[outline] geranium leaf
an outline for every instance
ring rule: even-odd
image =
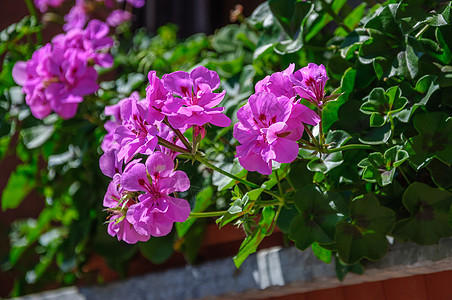
[[[405,146],[406,150],[410,155],[410,163],[418,170],[423,167],[425,167],[434,156],[449,165],[452,164],[452,156],[449,154],[452,153],[452,119],[442,112],[431,112],[417,115],[414,119],[414,126],[419,133],[420,134],[409,139]]]
[[[242,243],[237,254],[233,259],[235,264],[238,269],[246,258],[252,253],[256,252],[257,248],[262,240],[267,236],[271,234],[271,230],[275,215],[275,210],[271,207],[265,207],[262,211],[261,220],[260,218],[259,224],[254,230]]]
[[[341,218],[333,208],[329,204],[331,200],[317,188],[314,186],[308,186],[299,190],[298,190],[294,197],[295,205],[300,213],[293,220],[290,227],[289,238],[294,241],[297,248],[304,250],[314,242],[318,242],[321,244],[329,244],[333,242],[334,238],[334,226]]]
[[[390,209],[381,206],[377,198],[372,194],[367,194],[354,199],[351,206],[350,220],[346,220],[342,221],[336,225],[335,246],[341,259],[348,264],[353,264],[358,262],[363,258],[374,260],[380,259],[387,252],[388,244],[386,236],[392,228],[395,220],[395,213]]]
[[[434,188],[422,183],[414,182],[408,187],[403,195],[403,203],[407,210],[410,212],[411,216],[398,222],[393,230],[393,234],[398,237],[405,240],[407,239],[419,244],[435,244],[440,238],[452,235],[452,229],[449,223],[450,207],[452,203],[452,193],[442,190]]]
[[[302,22],[313,9],[313,3],[296,0],[269,0],[268,2],[271,10],[283,28],[290,37],[294,40],[299,33]]]

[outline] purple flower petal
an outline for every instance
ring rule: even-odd
[[[149,185],[149,182],[147,178],[146,169],[145,164],[137,163],[131,168],[124,172],[121,177],[121,184],[123,188],[129,191],[145,191]]]

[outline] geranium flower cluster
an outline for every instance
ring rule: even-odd
[[[237,148],[237,156],[241,165],[249,171],[255,171],[269,176],[272,172],[272,165],[273,161],[280,163],[289,163],[295,160],[299,151],[298,141],[302,136],[304,128],[303,124],[316,125],[320,122],[320,117],[312,110],[299,102],[300,98],[296,94],[320,107],[324,104],[324,85],[328,79],[324,66],[311,64],[295,72],[293,63],[286,70],[267,76],[256,84],[255,93],[249,99],[248,103],[238,110],[237,115],[239,121],[234,127],[234,136],[240,144]]]
[[[109,234],[129,243],[147,240],[152,236],[161,236],[169,233],[174,222],[184,222],[188,217],[191,210],[187,201],[170,195],[175,192],[186,191],[190,185],[187,175],[183,172],[174,170],[175,165],[173,161],[180,152],[189,153],[190,143],[181,135],[190,128],[201,136],[208,124],[224,127],[229,126],[232,121],[223,112],[224,108],[216,107],[224,97],[225,92],[217,93],[213,91],[219,87],[220,81],[218,74],[201,66],[189,73],[180,71],[165,75],[160,80],[154,71],[148,73],[149,85],[146,90],[146,99],[140,99],[139,94],[135,93],[113,105],[105,108],[105,114],[113,117],[105,125],[107,132],[101,146],[105,153],[100,160],[100,167],[103,173],[112,178],[104,199],[104,205],[111,214],[108,229]],[[147,156],[146,163],[142,163],[143,156]]]
[[[123,23],[132,19],[132,14],[128,11],[123,9],[124,3],[125,2],[132,7],[139,8],[143,7],[145,3],[145,0],[75,0],[75,3],[70,10],[64,17],[65,22],[63,29],[66,31],[76,28],[84,28],[90,19],[97,18],[103,18],[99,11],[105,11],[109,14],[105,20],[107,24],[113,27],[119,26]],[[61,6],[63,2],[68,0],[34,0],[36,7],[43,13],[47,12],[50,7],[57,8]]]
[[[61,6],[61,4],[66,0],[34,0],[34,2],[36,6],[42,13],[45,12],[51,7],[55,8]]]
[[[113,58],[107,51],[113,46],[113,40],[108,36],[109,28],[105,23],[98,20],[92,20],[85,29],[74,29],[66,33],[56,36],[51,42],[34,52],[30,60],[17,62],[14,67],[12,74],[16,83],[22,86],[22,92],[26,95],[25,99],[35,117],[42,120],[53,111],[65,119],[72,118],[76,114],[78,103],[83,102],[83,97],[97,91],[99,87],[96,81],[98,76],[95,66],[110,67],[113,63]]]

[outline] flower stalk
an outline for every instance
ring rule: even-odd
[[[260,186],[256,184],[236,176],[230,173],[219,168],[211,163],[198,153],[192,157],[201,163],[205,165],[211,169],[239,182],[249,186],[253,188],[259,188]]]
[[[29,12],[31,16],[33,16],[38,22],[38,19],[36,11],[35,6],[32,1],[33,0],[25,0],[26,5]],[[36,33],[37,42],[40,46],[42,43],[42,33],[40,28]]]

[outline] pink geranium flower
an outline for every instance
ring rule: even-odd
[[[49,43],[35,52],[29,61],[16,63],[13,70],[13,77],[17,84],[23,86],[22,90],[26,95],[25,101],[30,107],[32,113],[36,118],[43,119],[53,111],[65,119],[73,118],[77,111],[78,103],[83,102],[83,97],[96,92],[99,88],[97,81],[98,74],[93,65],[108,67],[112,65],[113,59],[111,55],[105,52],[112,46],[113,42],[111,38],[107,36],[109,29],[107,25],[97,20],[92,20],[85,30],[75,29],[65,34],[58,35]]]
[[[112,178],[104,197],[103,204],[110,213],[108,225],[108,233],[112,236],[117,236],[119,241],[123,240],[129,244],[133,244],[139,241],[145,241],[149,239],[149,236],[140,234],[133,227],[126,218],[126,215],[129,207],[138,202],[137,196],[124,189],[120,184],[123,171],[122,170],[123,161],[118,161],[117,154],[117,150],[111,150],[103,155],[102,156],[99,161],[99,165],[102,172],[105,175]],[[141,160],[137,159],[130,162],[125,168],[125,172],[127,172]]]
[[[146,236],[160,236],[167,235],[171,230],[174,222],[183,222],[188,218],[190,211],[190,206],[186,200],[169,196],[172,193],[179,191],[186,191],[190,186],[190,182],[186,174],[181,171],[174,171],[174,164],[172,159],[167,155],[160,152],[156,152],[148,157],[145,164],[138,163],[124,172],[121,178],[121,186],[129,191],[145,192],[137,197],[139,202],[130,206],[127,212],[127,221],[132,224],[135,230],[140,234]]]
[[[13,77],[17,84],[21,85],[26,96],[26,102],[30,107],[32,114],[37,118],[42,119],[51,113],[52,110],[65,119],[71,118],[76,114],[78,103],[83,102],[83,96],[94,93],[99,88],[96,82],[97,78],[97,73],[93,67],[87,65],[85,61],[75,52],[70,53],[65,57],[65,49],[48,44],[33,54],[32,59],[26,62],[19,62],[14,66],[13,73]]]
[[[76,4],[72,7],[69,13],[64,16],[64,20],[67,22],[63,25],[63,29],[67,32],[71,30],[72,29],[78,28],[80,29],[84,27],[88,21],[89,20],[88,9],[84,1],[85,0],[76,0]]]
[[[110,53],[105,53],[105,50],[109,50],[113,45],[113,39],[108,36],[109,30],[108,25],[98,20],[94,19],[88,23],[86,29],[75,28],[64,34],[57,35],[52,41],[53,44],[64,50],[66,56],[72,55],[73,52],[77,52],[77,56],[79,56],[81,60],[90,61],[95,64],[107,68],[113,66],[113,58]]]
[[[104,137],[101,144],[101,148],[104,152],[108,152],[112,149],[119,149],[119,144],[114,141],[114,134],[117,127],[122,124],[122,120],[120,111],[120,107],[124,101],[130,98],[140,99],[138,92],[133,92],[130,97],[122,99],[117,103],[113,105],[106,106],[104,110],[106,116],[111,116],[113,119],[106,121],[104,127],[108,133]]]
[[[132,18],[132,14],[129,12],[121,9],[117,9],[110,13],[111,14],[107,17],[106,22],[108,25],[112,27],[116,27],[124,23],[125,22],[130,21]]]
[[[256,93],[263,91],[273,93],[276,97],[285,96],[289,98],[292,98],[296,96],[296,94],[294,90],[294,86],[291,80],[295,66],[294,64],[290,64],[288,68],[281,72],[276,72],[271,75],[266,76],[264,79],[256,83],[255,89]]]
[[[42,13],[46,12],[48,9],[48,7],[58,7],[66,0],[34,0],[34,2],[36,6],[41,12]]]
[[[251,96],[247,104],[238,110],[237,116],[239,121],[234,127],[234,137],[242,144],[237,147],[237,156],[241,165],[246,169],[250,171],[256,171],[262,174],[269,175],[272,173],[272,161],[283,163],[289,163],[295,160],[298,154],[299,147],[296,141],[301,138],[303,131],[303,123],[315,125],[321,120],[317,114],[305,106],[300,104],[294,104],[292,100],[285,96],[277,97],[273,94],[268,92],[261,92]]]
[[[51,113],[52,109],[49,99],[46,98],[45,93],[46,87],[50,84],[52,75],[47,69],[44,63],[51,54],[52,47],[51,44],[47,44],[34,52],[32,58],[26,62],[22,61],[16,63],[12,71],[12,75],[16,83],[22,87],[22,92],[26,95],[25,100],[31,111],[34,116],[39,119],[43,119]]]
[[[230,125],[231,121],[227,116],[222,113],[224,109],[223,107],[216,107],[222,100],[226,92],[216,93],[212,92],[220,86],[220,80],[218,74],[202,66],[199,66],[189,73],[181,71],[177,71],[163,76],[163,87],[172,94],[174,98],[170,97],[161,107],[162,113],[168,116],[168,120],[174,128],[186,129],[194,125],[201,126],[207,123],[222,127],[226,127]]]
[[[163,109],[171,114],[171,106],[173,110],[178,109],[179,104],[173,105],[174,99],[168,90],[165,89],[162,80],[158,78],[155,71],[149,71],[148,76],[149,84],[146,89],[146,100],[148,101],[149,105],[153,107],[155,112],[155,118],[160,121],[166,116],[162,111]]]
[[[322,65],[317,65],[313,63],[309,63],[308,66],[301,69],[297,71],[291,76],[291,80],[294,85],[295,90],[301,97],[310,101],[319,106],[323,105],[324,95],[324,88],[327,80],[329,79],[327,75],[325,67]]]
[[[129,208],[138,201],[137,197],[131,194],[120,185],[122,174],[122,161],[118,162],[116,155],[118,151],[114,150],[103,155],[100,160],[100,168],[104,174],[112,178],[104,197],[103,204],[110,213],[107,232],[112,236],[116,236],[119,241],[123,240],[128,243],[133,244],[139,241],[145,241],[149,239],[149,236],[138,233],[130,222],[127,220],[126,215]],[[138,159],[128,164],[125,170],[126,172],[136,164],[138,163]]]
[[[121,118],[122,124],[116,127],[113,139],[119,144],[118,159],[123,159],[127,162],[131,160],[133,156],[139,153],[147,155],[153,152],[158,142],[157,134],[158,132],[157,128],[154,124],[155,119],[151,110],[147,105],[147,101],[140,101],[136,98],[128,98],[120,106]]]
[[[104,198],[103,204],[110,212],[109,222],[107,231],[112,237],[116,236],[119,241],[122,240],[130,244],[134,244],[140,241],[145,241],[149,240],[149,236],[138,233],[130,222],[127,220],[126,215],[127,211],[136,201],[137,199],[131,198],[124,200],[125,192],[126,192],[119,184],[120,176],[116,176],[110,183]],[[126,201],[128,202],[122,203],[120,201]]]

